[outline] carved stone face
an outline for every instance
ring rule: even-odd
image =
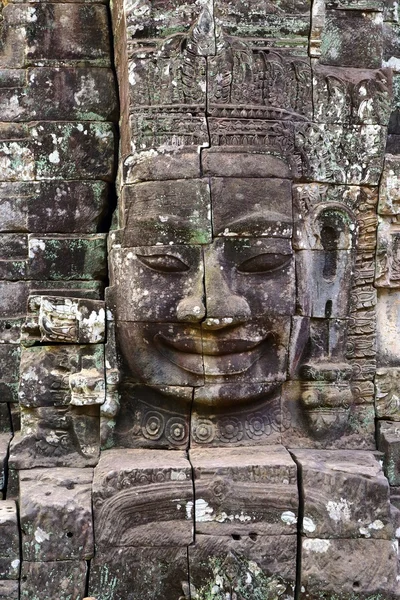
[[[265,384],[270,390],[286,379],[291,318],[295,309],[295,265],[291,241],[292,231],[292,187],[290,178],[272,177],[257,178],[219,177],[136,184],[125,198],[126,225],[122,245],[112,250],[113,275],[117,321],[117,337],[128,375],[136,381],[152,385],[205,387],[208,397],[214,385],[233,384],[235,403],[251,395],[252,384]],[[276,173],[280,175],[287,170],[285,163],[274,158]]]

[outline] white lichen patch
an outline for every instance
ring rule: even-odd
[[[49,160],[52,164],[56,164],[60,163],[60,158],[58,150],[54,150],[53,152],[49,154]]]
[[[45,250],[45,242],[42,240],[35,238],[30,238],[28,242],[28,252],[29,258],[34,258],[36,253]]]
[[[311,518],[307,517],[304,517],[303,522],[303,527],[304,531],[311,533],[315,531],[316,527],[316,525]]]
[[[212,514],[214,512],[213,508],[209,506],[205,500],[200,498],[195,501],[195,518],[196,522],[208,522],[214,520]]]
[[[284,511],[281,516],[281,520],[286,524],[288,525],[292,525],[297,523],[297,518],[294,512],[290,511]]]
[[[85,334],[89,337],[90,343],[94,343],[103,342],[105,335],[105,310],[101,307],[98,312],[94,311],[90,313],[89,317],[83,318],[81,313],[78,311],[77,315],[77,319],[80,323],[80,328],[85,331]]]
[[[47,533],[39,527],[38,526],[34,533],[34,536],[37,543],[41,543],[45,541],[50,539],[50,534]]]
[[[303,548],[309,552],[322,553],[326,553],[330,547],[331,543],[328,539],[306,539],[303,543]]]
[[[336,522],[344,521],[342,522],[350,521],[351,517],[351,512],[350,508],[353,503],[348,501],[341,497],[339,501],[330,501],[326,504],[326,508],[328,512],[330,518]]]

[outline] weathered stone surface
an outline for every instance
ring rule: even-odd
[[[94,550],[91,498],[91,487],[93,475],[93,469],[77,469],[59,468],[57,469],[37,469],[30,471],[20,471],[20,512],[22,536],[22,551],[23,559],[27,561],[45,562],[92,558]]]
[[[343,404],[339,402],[336,407],[324,406],[310,412],[305,411],[299,400],[301,392],[299,382],[290,382],[284,386],[282,397],[282,413],[286,415],[287,426],[282,430],[282,442],[285,447],[292,448],[350,449],[361,450],[375,450],[375,412],[373,403],[358,404],[354,402],[349,405],[345,396]]]
[[[135,600],[139,597],[144,600],[163,600],[167,597],[176,598],[187,598],[189,591],[189,580],[187,554],[187,548],[165,547],[158,548],[150,547],[136,547],[132,548],[109,548],[103,551],[97,551],[96,555],[91,564],[89,586],[89,593],[96,598],[106,598],[110,600],[118,600],[122,598],[129,600]]]
[[[42,296],[30,296],[28,300],[27,317],[22,330],[22,336],[26,346],[35,342],[63,342],[75,344],[97,344],[105,342],[105,305],[103,301],[88,299],[41,295]]]
[[[301,485],[304,508],[302,527],[302,534],[311,538],[374,538],[391,539],[393,534],[390,510],[390,492],[388,483],[378,462],[372,452],[333,450],[294,450],[293,455],[301,474]]]
[[[5,231],[23,231],[39,233],[72,233],[76,232],[89,233],[96,233],[106,210],[107,199],[109,192],[109,186],[105,182],[99,181],[94,182],[82,181],[43,181],[41,182],[4,182],[0,184],[0,230]],[[49,218],[49,206],[51,206],[51,218]]]
[[[399,595],[397,576],[397,543],[387,540],[315,539],[304,539],[302,545],[301,598],[317,599],[322,597],[329,598],[340,598],[345,600],[356,599],[372,599],[378,597],[394,599]]]
[[[303,158],[305,178],[309,181],[343,183],[353,185],[365,184],[370,185],[378,185],[382,168],[386,138],[386,129],[378,125],[357,125],[321,124],[314,123],[303,125],[297,125],[296,144]]]
[[[150,546],[181,547],[190,544],[193,540],[193,520],[190,507],[193,507],[193,490],[191,478],[191,467],[183,452],[174,452],[147,450],[112,450],[103,451],[95,472],[93,486],[94,520],[96,546],[103,550],[110,547]],[[157,535],[153,535],[156,527]]]
[[[104,279],[106,270],[106,245],[105,234],[81,235],[57,235],[45,234],[40,236],[29,234],[29,279],[41,279],[47,277],[54,280]]]
[[[0,580],[19,579],[20,561],[20,536],[18,526],[17,507],[15,501],[7,500],[0,500]]]
[[[289,425],[289,413],[282,411],[280,393],[281,384],[276,382],[252,384],[250,378],[246,383],[223,384],[210,384],[203,387],[195,388],[192,413],[191,434],[191,447],[225,447],[261,445],[275,445],[281,443],[282,433]]]
[[[115,289],[116,316],[119,321],[129,321],[153,323],[158,322],[176,322],[180,312],[185,311],[184,303],[186,298],[193,298],[192,317],[184,320],[199,321],[204,317],[204,310],[202,306],[204,273],[202,249],[198,246],[180,245],[175,246],[159,245],[157,246],[144,246],[132,248],[115,248],[111,250],[112,274],[119,284]]]
[[[17,469],[29,469],[35,467],[81,467],[94,466],[98,461],[100,447],[99,424],[99,406],[76,406],[70,405],[68,406],[56,406],[33,408],[21,408],[21,431],[14,436],[10,450],[10,466]]]
[[[317,65],[314,69],[315,84],[313,88],[314,108],[314,120],[323,123],[378,124],[386,125],[390,116],[391,106],[391,86],[392,78],[390,70],[374,70],[358,69]]]
[[[355,260],[355,253],[351,250],[334,250],[335,242],[331,247],[328,239],[327,250],[304,250],[296,253],[297,293],[297,301],[302,315],[320,318],[328,317],[343,318],[347,316],[349,311],[350,293],[352,281],[352,273]],[[308,281],[313,281],[313,287],[309,285]]]
[[[377,428],[378,428],[377,443],[379,450],[384,453],[384,468],[385,474],[389,481],[390,485],[395,486],[400,485],[400,426],[399,422],[393,421],[387,421],[379,420]]]
[[[378,210],[379,214],[387,216],[396,215],[400,214],[400,196],[399,191],[400,169],[400,158],[396,156],[388,154],[385,154],[385,159],[383,172],[379,188],[379,199]]]
[[[259,536],[250,532],[248,535],[222,536],[197,535],[195,544],[189,547],[189,565],[192,594],[196,592],[198,599],[205,600],[212,594],[219,594],[222,599],[228,593],[235,593],[239,597],[243,597],[278,598],[282,597],[293,598],[294,593],[296,543],[296,537],[291,535],[273,536]]]
[[[212,319],[232,318],[229,323],[234,324],[244,319],[255,319],[271,315],[290,315],[294,313],[295,287],[294,258],[289,240],[255,237],[225,238],[216,238],[212,245],[204,250],[205,286],[207,317],[205,325]]]
[[[328,65],[363,68],[380,68],[383,54],[383,37],[382,30],[383,18],[380,12],[362,12],[362,10],[339,10],[331,9],[326,11],[325,24],[322,36],[321,47],[321,63]]]
[[[194,516],[196,533],[227,536],[232,535],[246,535],[249,531],[257,535],[276,535],[295,534],[297,530],[297,520],[298,500],[296,467],[288,452],[281,446],[270,446],[266,449],[224,448],[216,453],[214,449],[192,449],[188,455],[194,471],[194,483],[195,495]]]
[[[78,406],[102,404],[105,400],[104,361],[104,348],[100,345],[87,346],[61,345],[49,345],[24,348],[22,352],[20,372],[20,382],[18,394],[21,407],[28,408],[66,406],[70,404]]]
[[[400,369],[395,367],[379,368],[376,373],[375,380],[375,402],[376,414],[378,418],[389,419],[396,421],[400,421],[400,387],[399,383],[400,373]]]
[[[41,67],[23,70],[5,69],[0,69],[0,106],[2,110],[2,121],[18,122],[33,120],[58,120],[62,114],[64,120],[92,120],[96,121],[116,119],[117,102],[114,85],[114,77],[111,69],[97,68],[76,68]]]
[[[0,402],[17,402],[17,397],[16,396],[19,374],[20,349],[18,345],[14,344],[4,344],[0,346]]]
[[[85,589],[87,565],[85,561],[30,562],[22,561],[22,565],[20,595],[21,600],[31,600],[35,599],[46,600],[52,600],[56,594],[59,600],[68,600],[71,598],[83,598],[85,594]]]
[[[123,176],[126,184],[137,183],[141,181],[161,181],[187,179],[195,179],[200,177],[200,153],[198,148],[185,147],[177,148],[168,150],[139,153],[126,158],[123,164]]]
[[[3,123],[0,129],[0,159],[3,165],[1,177],[1,181],[27,181],[64,178],[69,179],[99,179],[107,181],[112,180],[114,165],[114,138],[113,127],[110,123],[98,122],[50,122],[43,121],[32,124],[13,124]]]
[[[232,146],[226,147],[217,147],[206,148],[202,152],[202,164],[203,174],[215,177],[222,177],[269,178],[276,177],[284,179],[291,177],[292,173],[290,165],[277,157],[270,154],[261,147],[254,147],[251,152],[246,152],[245,148]]]
[[[149,386],[127,383],[120,387],[120,406],[112,427],[115,433],[115,442],[117,446],[131,448],[187,449],[189,443],[190,423],[190,416],[193,394],[193,388],[176,386]],[[110,415],[105,414],[105,418],[109,415],[112,419],[116,414]],[[101,411],[104,412],[104,404]]]
[[[0,600],[19,600],[19,582],[10,580],[0,580]]]
[[[109,66],[110,62],[109,56],[110,50],[108,35],[107,12],[105,6],[88,4],[60,3],[53,4],[49,3],[40,4],[34,7],[29,4],[18,3],[9,5],[3,14],[4,24],[4,35],[3,50],[0,57],[0,66],[7,68],[21,68],[32,65],[48,65],[61,66],[78,65]]]
[[[262,237],[260,236],[290,238],[292,234],[292,203],[291,184],[288,179],[268,178],[224,178],[211,178],[212,215],[214,236]],[[251,188],[251,198],[248,198],[248,192]]]
[[[124,247],[181,244],[204,244],[212,242],[211,229],[211,205],[210,190],[208,180],[192,179],[138,184],[134,186],[125,186],[122,195],[122,208],[124,233],[123,238]]]

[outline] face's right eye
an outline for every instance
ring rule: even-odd
[[[164,273],[180,273],[188,271],[191,268],[178,258],[176,256],[164,254],[157,255],[137,255],[138,260],[149,268],[156,271]]]
[[[290,263],[292,256],[287,255],[264,253],[253,257],[242,262],[237,268],[238,271],[244,273],[267,273],[276,271],[285,267]]]

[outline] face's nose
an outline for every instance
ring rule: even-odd
[[[202,297],[189,296],[179,301],[177,308],[177,315],[178,321],[197,323],[203,321],[206,314],[206,311]]]
[[[251,316],[250,306],[244,297],[234,293],[232,290],[232,282],[229,281],[230,273],[224,271],[224,264],[219,260],[218,253],[211,247],[205,251],[205,280],[206,302],[206,317],[202,324],[204,328],[213,330],[240,324],[247,321]]]

